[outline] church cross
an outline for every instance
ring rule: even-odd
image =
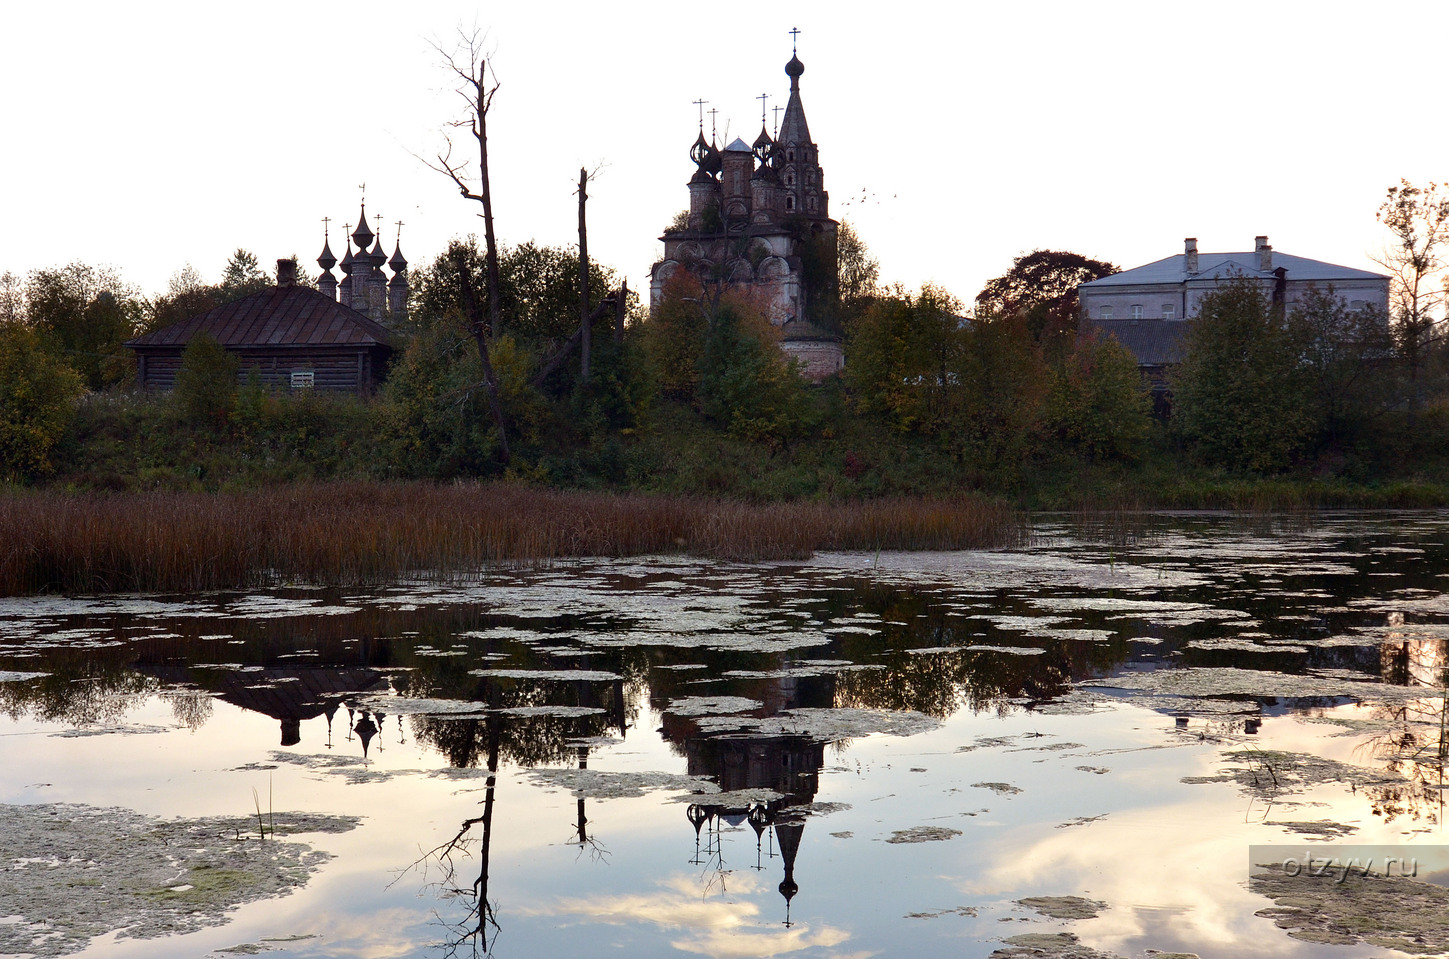
[[[766,102],[769,98],[769,94],[762,94],[755,99],[760,99],[762,102],[762,127],[765,123],[767,110],[766,107]]]
[[[400,234],[401,228],[405,223],[402,221],[396,221],[395,225],[396,229],[396,243],[400,246]]]
[[[328,237],[329,233],[330,217],[325,217],[321,219],[324,224],[324,240]]]
[[[351,223],[344,223],[344,239],[348,249],[350,250],[351,246]]]
[[[703,107],[708,101],[700,99],[692,102],[699,108],[699,130],[702,135],[702,128],[704,111]]]
[[[792,37],[792,55],[796,54],[797,50],[797,41],[800,31],[796,28],[792,28],[789,32]]]
[[[716,116],[719,111],[712,108],[709,112],[711,117],[712,133],[711,142],[714,143],[717,137],[716,128]]]
[[[785,109],[777,105],[772,108],[775,115],[775,128],[774,137],[778,139],[779,114]]]

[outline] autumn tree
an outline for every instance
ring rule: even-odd
[[[1078,301],[1077,286],[1120,271],[1114,264],[1063,251],[1036,250],[1014,259],[1012,267],[1003,275],[987,282],[975,300],[977,310],[996,316],[1020,315],[1025,321],[1034,338],[1040,341],[1063,340],[1077,329]]]
[[[1399,348],[1408,374],[1410,411],[1416,411],[1423,397],[1423,374],[1432,350],[1442,336],[1442,311],[1449,293],[1444,275],[1449,267],[1449,190],[1441,191],[1441,185],[1431,182],[1422,188],[1402,179],[1400,186],[1390,186],[1376,217],[1391,233],[1391,241],[1376,261],[1390,273],[1390,306]]]

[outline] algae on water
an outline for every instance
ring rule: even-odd
[[[93,938],[114,932],[124,937],[147,939],[187,933],[226,922],[227,913],[241,904],[288,894],[303,886],[329,855],[300,842],[249,834],[256,821],[240,817],[162,820],[125,809],[70,804],[0,805],[6,826],[0,833],[0,901],[6,914],[19,919],[0,924],[0,952],[53,957],[80,951]],[[277,813],[270,817],[278,835],[349,831],[360,821],[356,817]]]

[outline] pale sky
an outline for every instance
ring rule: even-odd
[[[433,41],[450,48],[460,25],[486,32],[501,86],[489,122],[497,228],[502,242],[576,243],[575,189],[580,165],[601,170],[589,193],[590,253],[645,291],[662,229],[686,203],[699,97],[717,109],[720,139],[760,132],[760,93],[785,106],[791,27],[800,28],[801,94],[836,218],[851,221],[882,265],[882,279],[912,287],[935,282],[966,300],[1032,248],[1066,249],[1131,267],[1181,251],[1183,236],[1198,236],[1202,251],[1248,250],[1261,233],[1280,251],[1363,268],[1385,237],[1373,216],[1389,184],[1449,179],[1449,126],[1444,119],[1449,2],[994,3],[518,3],[488,6],[452,2],[34,3],[4,0],[0,5],[0,87],[7,91],[0,165],[0,272],[22,273],[75,260],[114,266],[146,295],[164,291],[170,276],[189,262],[213,282],[233,249],[248,248],[266,265],[295,251],[314,273],[325,217],[332,217],[332,250],[342,255],[342,222],[355,222],[364,181],[370,220],[390,251],[400,218],[404,253],[416,267],[443,251],[449,237],[482,231],[475,206],[413,156],[437,151],[444,123],[457,113]]]

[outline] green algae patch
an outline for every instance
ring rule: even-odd
[[[1090,919],[1096,917],[1100,911],[1107,908],[1107,903],[1074,896],[1036,896],[1017,900],[1018,904],[1034,910],[1040,914],[1054,919],[1067,920]]]
[[[1279,862],[1260,867],[1250,879],[1249,889],[1274,901],[1275,905],[1258,911],[1256,916],[1270,920],[1292,938],[1308,942],[1339,945],[1364,945],[1393,949],[1415,955],[1437,955],[1449,950],[1449,889],[1406,876],[1326,871],[1301,870],[1291,876]]]
[[[303,843],[273,836],[345,831],[355,827],[357,818],[290,813],[271,813],[265,841],[249,831],[256,821],[243,817],[161,820],[126,809],[64,804],[0,806],[7,827],[0,834],[0,899],[12,920],[0,924],[0,952],[58,957],[82,950],[93,938],[114,932],[123,937],[146,939],[183,934],[226,923],[228,912],[245,903],[286,895],[302,887],[330,856]]]

